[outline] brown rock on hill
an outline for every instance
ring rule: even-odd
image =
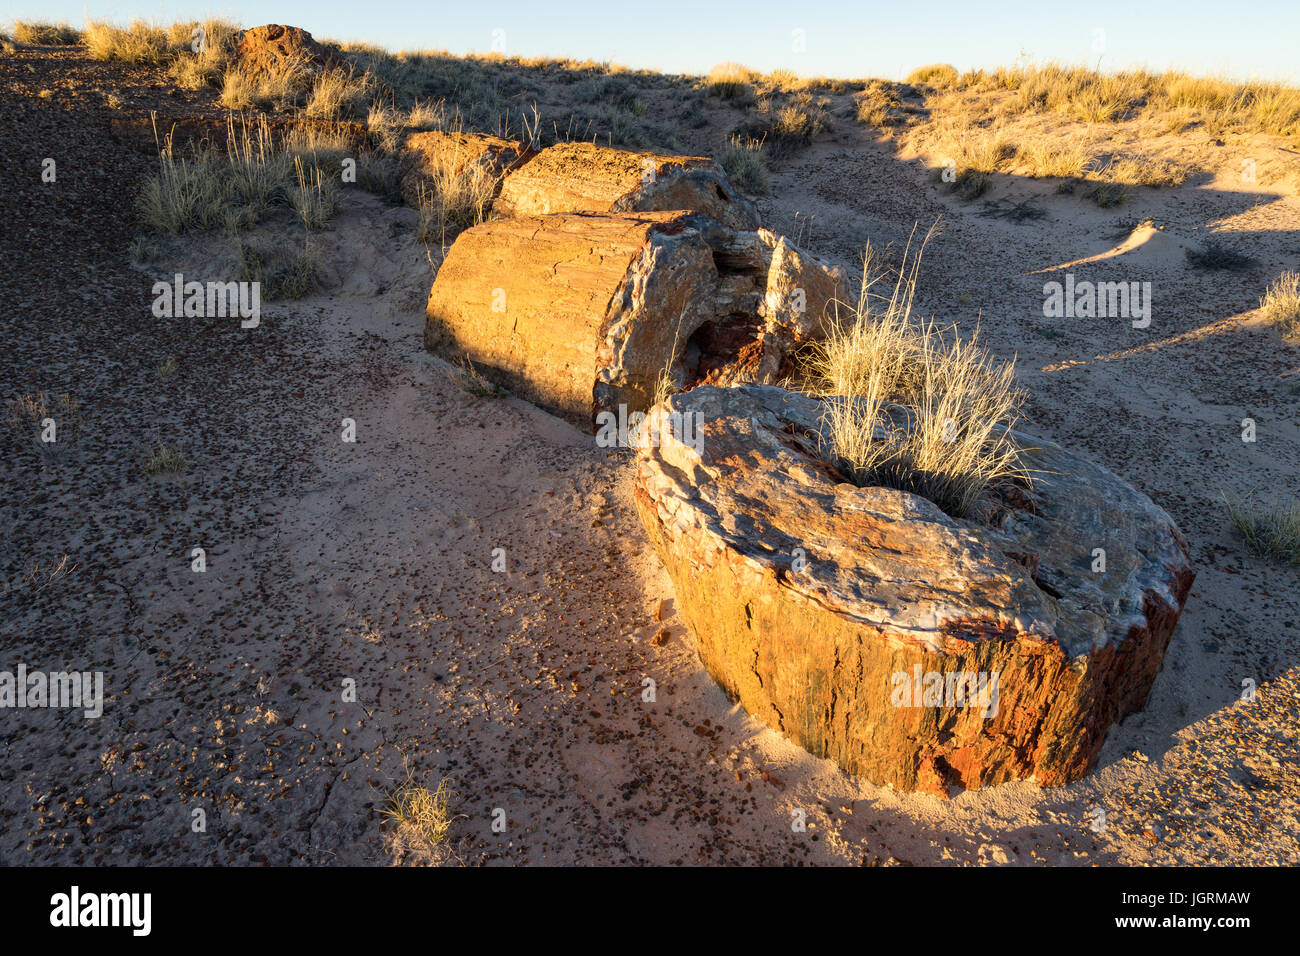
[[[508,176],[493,207],[498,216],[524,216],[566,212],[621,212],[687,210],[705,213],[736,229],[756,229],[760,223],[756,210],[730,183],[721,167],[711,159],[629,152],[584,142],[560,143],[541,151],[528,163]]]
[[[320,70],[334,63],[338,58],[333,51],[314,40],[310,33],[300,28],[276,24],[269,24],[244,30],[236,46],[236,58],[242,71],[250,74],[279,72],[289,66],[307,70]]]
[[[706,216],[681,211],[614,214],[573,213],[494,220],[465,231],[452,246],[438,272],[427,305],[426,347],[454,359],[467,356],[485,376],[587,430],[601,410],[647,410],[661,372],[670,365],[679,388],[702,382],[774,381],[789,371],[791,351],[819,333],[826,304],[839,291],[839,274],[770,232],[733,230]]]
[[[465,175],[475,170],[498,181],[529,154],[522,143],[487,134],[435,130],[408,134],[403,143],[400,159],[402,197],[409,205],[418,206],[421,187],[430,188],[433,178],[442,174]]]
[[[1030,466],[1042,473],[1031,492],[997,500],[980,523],[952,518],[925,499],[904,492],[850,485],[822,459],[821,402],[780,388],[704,388],[673,396],[651,414],[665,423],[638,452],[635,499],[644,524],[675,585],[676,597],[704,665],[734,701],[814,754],[881,785],[940,793],[1027,778],[1049,787],[1073,781],[1091,770],[1112,723],[1143,707],[1194,579],[1185,539],[1165,511],[1111,473],[1046,441],[1026,438]],[[1096,549],[1105,549],[1105,569],[1095,571]]]

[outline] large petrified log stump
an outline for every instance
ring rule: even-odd
[[[527,216],[566,212],[616,212],[688,210],[706,214],[735,229],[756,230],[760,222],[754,207],[732,186],[721,167],[712,159],[630,152],[583,142],[560,143],[543,150],[508,176],[493,206],[497,216]]]
[[[644,525],[669,573],[704,666],[733,700],[810,751],[876,783],[938,793],[1028,778],[1046,786],[1068,783],[1090,771],[1112,723],[1144,705],[1194,578],[1184,538],[1164,511],[1113,474],[1048,442],[1025,438],[1029,466],[1042,472],[1031,491],[999,495],[976,521],[954,519],[923,498],[902,491],[849,485],[821,456],[821,402],[774,387],[701,388],[674,397],[654,410],[638,458],[635,497]]]
[[[531,155],[522,143],[487,134],[459,131],[433,130],[408,134],[403,142],[399,160],[400,190],[404,202],[417,207],[422,189],[432,191],[433,183],[438,177],[448,175],[484,175],[495,183],[497,191],[507,172]]]
[[[562,214],[489,221],[461,234],[441,264],[427,304],[426,347],[457,361],[466,356],[487,378],[589,430],[600,411],[643,411],[650,406],[659,376],[668,367],[679,388],[705,382],[773,382],[789,372],[793,351],[819,333],[828,302],[839,293],[840,275],[770,231],[735,231],[708,217],[682,211],[614,214]]]

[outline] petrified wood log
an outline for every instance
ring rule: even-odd
[[[528,216],[567,212],[622,212],[688,210],[706,214],[735,229],[757,229],[760,221],[754,208],[730,183],[721,167],[712,159],[630,152],[581,141],[552,145],[509,174],[493,206],[495,216]]]
[[[1167,513],[1113,474],[1048,442],[1023,436],[1030,467],[1041,471],[1031,490],[991,499],[979,520],[957,520],[916,494],[849,484],[824,459],[820,401],[774,387],[701,388],[674,397],[653,411],[647,440],[638,452],[635,498],[645,527],[669,573],[704,666],[732,699],[806,749],[878,784],[937,793],[1025,779],[1050,787],[1075,780],[1091,769],[1112,723],[1143,707],[1194,579],[1185,540]]]
[[[494,220],[465,231],[452,246],[435,279],[427,305],[426,347],[456,361],[466,356],[486,377],[585,429],[592,429],[599,411],[643,411],[649,407],[661,372],[669,368],[678,388],[704,382],[775,381],[789,372],[793,351],[819,333],[828,302],[839,293],[839,274],[769,231],[735,231],[706,216],[680,211],[613,214],[573,213]]]

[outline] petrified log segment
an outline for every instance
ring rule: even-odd
[[[529,155],[522,143],[487,134],[436,130],[409,134],[403,143],[399,164],[401,195],[409,205],[418,205],[422,186],[427,189],[436,172],[447,172],[456,175],[470,175],[472,170],[496,180],[498,190],[505,173]]]
[[[310,33],[300,28],[276,24],[268,24],[244,30],[240,35],[236,47],[236,59],[241,70],[249,74],[275,74],[287,68],[317,72],[338,62],[337,54],[314,39]]]
[[[493,208],[498,216],[525,216],[567,212],[621,212],[687,210],[707,214],[732,228],[751,230],[759,228],[758,214],[730,183],[721,167],[710,158],[673,156],[631,152],[583,142],[569,142],[548,147],[507,177]]]
[[[923,498],[896,490],[849,485],[818,453],[824,439],[821,402],[774,387],[702,388],[675,396],[652,412],[651,441],[639,450],[635,497],[644,525],[668,571],[705,667],[733,700],[813,753],[881,785],[939,793],[1027,778],[1049,787],[1075,780],[1091,770],[1111,724],[1144,705],[1194,578],[1185,540],[1165,511],[1111,473],[1046,441],[1025,438],[1030,466],[1042,472],[1031,493],[1004,497],[977,522],[954,519]],[[973,695],[952,694],[949,675],[967,675]],[[1094,572],[1095,548],[1105,548],[1106,570]]]
[[[427,306],[426,347],[456,360],[464,356],[493,381],[587,429],[598,412],[626,405],[629,412],[648,409],[661,371],[671,366],[679,388],[705,381],[773,381],[789,369],[791,351],[819,332],[826,303],[838,292],[839,275],[768,231],[734,231],[707,217],[681,211],[618,214],[562,214],[491,221],[466,231],[454,242],[436,277]]]

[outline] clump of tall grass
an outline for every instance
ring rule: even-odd
[[[1289,270],[1284,272],[1271,283],[1260,303],[1262,316],[1268,321],[1278,327],[1284,337],[1300,337],[1300,272]]]
[[[180,46],[168,68],[169,75],[181,88],[194,89],[219,85],[230,62],[234,46],[240,33],[240,27],[233,22],[217,18],[209,18],[202,21],[177,22],[169,30],[169,39]]]
[[[730,61],[717,64],[709,71],[705,83],[707,91],[725,100],[746,102],[752,101],[754,94],[752,85],[757,76],[754,71],[740,64]]]
[[[175,447],[159,443],[150,453],[143,466],[144,471],[148,474],[153,475],[167,473],[178,474],[186,469],[188,463],[181,451]]]
[[[1005,131],[997,128],[987,129],[967,124],[951,124],[941,129],[938,142],[945,168],[951,171],[952,188],[961,198],[972,199],[984,194],[992,183],[992,173],[1005,169],[1018,153],[1016,144]]]
[[[948,64],[932,64],[912,70],[906,78],[904,82],[914,85],[924,85],[941,90],[955,86],[959,81],[959,74],[955,67]]]
[[[82,41],[82,33],[64,22],[57,23],[28,21],[15,21],[13,28],[13,38],[22,44],[35,45],[76,45]]]
[[[501,181],[499,174],[476,161],[477,157],[469,155],[467,148],[454,133],[441,140],[441,145],[425,150],[420,169],[416,192],[419,215],[416,237],[423,242],[437,241],[442,242],[455,233],[485,221]]]
[[[222,228],[234,232],[253,227],[281,206],[295,209],[307,228],[317,228],[336,214],[340,206],[335,179],[345,143],[339,133],[326,129],[296,128],[277,142],[264,116],[252,121],[228,119],[226,156],[208,150],[177,157],[169,134],[160,141],[159,172],[144,183],[139,204],[143,220],[156,232],[178,234],[189,231]]]
[[[251,74],[235,64],[228,65],[222,74],[220,100],[223,105],[232,110],[273,107],[282,108],[297,106],[306,101],[303,114],[310,118],[336,119],[344,101],[343,89],[339,84],[337,71],[314,75],[299,58],[291,57],[277,64],[275,68],[263,70]],[[316,101],[316,91],[318,87],[322,89],[320,97]],[[346,100],[349,105],[353,102],[349,93]]]
[[[999,363],[973,338],[964,342],[953,328],[949,336],[911,316],[922,253],[934,231],[932,227],[909,262],[910,242],[888,299],[872,291],[879,278],[868,246],[858,300],[845,317],[837,314],[827,338],[813,349],[804,369],[811,390],[824,396],[826,455],[852,480],[861,485],[881,485],[922,495],[956,517],[971,517],[988,491],[998,485],[1031,481],[1022,450],[1010,431],[1019,418],[1024,396],[1015,385],[1014,362]]]
[[[88,21],[84,34],[84,42],[92,59],[130,63],[165,64],[178,52],[179,46],[169,35],[168,30],[140,19],[132,21],[127,27],[119,27],[104,21]]]
[[[312,119],[336,120],[357,115],[365,101],[368,90],[368,82],[364,75],[359,76],[349,71],[335,69],[321,72],[312,83],[302,115]]]
[[[1230,521],[1243,540],[1249,552],[1260,557],[1300,566],[1300,500],[1284,501],[1278,498],[1265,502],[1259,502],[1250,497],[1231,499],[1224,495]]]
[[[445,778],[433,790],[417,784],[410,779],[396,788],[387,797],[384,814],[430,847],[435,847],[443,842],[457,816],[452,811],[451,806],[455,795],[451,789],[449,780]]]
[[[734,136],[730,139],[719,160],[730,180],[736,187],[746,192],[757,195],[766,195],[770,188],[769,174],[764,147],[761,141]]]

